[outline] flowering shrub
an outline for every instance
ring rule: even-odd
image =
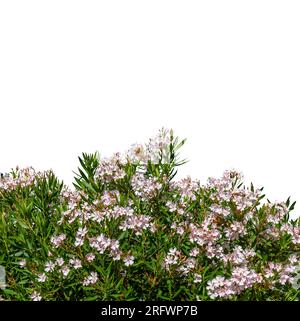
[[[149,140],[147,144],[136,144],[123,154],[117,153],[110,158],[101,158],[96,154],[83,154],[79,159],[80,163],[74,184],[75,189],[68,188],[56,178],[52,171],[36,173],[33,168],[17,169],[0,179],[0,264],[6,268],[7,278],[7,287],[0,290],[4,299],[9,300],[298,300],[300,293],[294,282],[300,255],[300,220],[291,220],[288,215],[296,203],[290,204],[290,200],[280,203],[263,202],[262,190],[244,186],[241,174],[235,171],[226,171],[221,178],[210,178],[205,186],[189,177],[175,182],[176,168],[186,162],[178,160],[178,151],[185,141],[180,141],[171,130],[162,129],[157,136]]]

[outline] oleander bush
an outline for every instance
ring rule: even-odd
[[[175,181],[178,166],[187,162],[179,159],[179,150],[185,141],[174,136],[172,130],[161,129],[156,137],[150,139],[148,143],[132,145],[127,152],[114,154],[109,158],[102,158],[97,154],[82,154],[72,189],[58,180],[52,171],[36,172],[33,168],[15,169],[0,179],[0,264],[6,269],[6,287],[2,286],[0,292],[2,300],[221,300],[299,300],[300,296],[297,274],[300,255],[300,219],[293,220],[288,216],[296,204],[291,202],[273,203],[264,200],[262,188],[246,187],[242,181],[242,175],[234,170],[226,171],[221,178],[210,178],[204,186],[189,177]]]

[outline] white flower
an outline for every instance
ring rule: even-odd
[[[60,258],[56,258],[58,259],[56,261],[57,265],[62,266],[64,263],[64,259]]]
[[[41,296],[38,292],[34,291],[30,296],[30,298],[34,301],[41,301],[42,297]]]
[[[123,259],[125,265],[128,266],[132,265],[134,262],[134,256],[128,256]]]
[[[65,234],[59,234],[61,235],[54,237],[56,236],[52,236],[51,239],[51,243],[55,246],[53,247],[58,248],[63,241],[65,240],[66,236]]]
[[[289,262],[293,264],[293,263],[297,263],[298,261],[297,255],[291,255],[289,258]]]
[[[91,262],[95,259],[95,255],[93,253],[88,253],[85,257],[87,258],[85,259],[89,262]]]
[[[122,252],[118,249],[116,250],[113,251],[112,249],[110,252],[110,256],[114,259],[112,260],[117,261],[121,259],[121,256]]]
[[[169,254],[174,256],[178,255],[178,250],[176,248],[172,248],[169,250]]]
[[[67,276],[69,274],[70,270],[68,266],[63,266],[61,270],[59,271],[64,275],[62,276]]]
[[[180,235],[183,235],[185,230],[184,229],[182,226],[179,226],[176,231],[178,231],[176,232]]]
[[[78,259],[72,259],[71,258],[70,263],[75,269],[81,268],[82,266],[82,264],[80,260]]]
[[[199,254],[199,249],[197,248],[193,248],[190,253],[190,256],[195,257]]]
[[[176,204],[169,201],[166,203],[166,205],[168,208],[170,212],[175,212],[177,209],[177,205]]]
[[[46,273],[42,273],[38,275],[38,282],[45,282],[47,278],[45,274]]]
[[[55,270],[54,269],[56,264],[50,261],[46,263],[45,266],[45,271],[47,272]]]
[[[169,254],[165,259],[164,261],[165,265],[168,265],[166,266],[176,264],[178,261],[178,257],[169,256]]]
[[[96,272],[91,272],[90,275],[83,280],[83,284],[84,286],[88,286],[90,284],[95,284],[97,282],[98,278],[98,276]]]
[[[114,251],[118,249],[119,249],[119,241],[117,240],[112,240],[110,244],[111,249]]]
[[[202,276],[199,274],[195,273],[194,276],[194,283],[200,283],[202,280]]]
[[[97,282],[98,278],[98,276],[96,272],[91,272],[90,277],[89,275],[90,281],[90,283],[93,284]]]
[[[87,231],[88,231],[86,227],[82,228],[79,228],[77,232],[77,237],[83,238],[87,233]]]
[[[19,266],[22,268],[24,268],[25,267],[27,262],[25,261],[27,260],[23,259],[19,262]]]
[[[76,237],[75,244],[74,244],[76,247],[81,246],[83,245],[84,241],[81,237]]]

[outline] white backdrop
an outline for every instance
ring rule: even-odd
[[[84,152],[100,151],[104,157],[115,151],[122,151],[135,142],[143,142],[163,126],[174,129],[177,134],[188,139],[182,155],[191,161],[181,169],[179,177],[190,174],[204,183],[209,176],[220,176],[225,169],[235,168],[243,172],[248,182],[252,181],[257,187],[264,186],[270,201],[284,200],[291,195],[293,200],[300,200],[299,142],[300,72],[300,1],[255,1],[163,1],[75,1],[54,0],[50,1],[0,1],[0,171],[4,172],[17,165],[24,166],[32,165],[37,169],[52,169],[69,185],[72,180],[72,172],[78,165],[77,156]],[[293,216],[298,216],[300,212],[298,206]]]

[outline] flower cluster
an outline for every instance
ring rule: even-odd
[[[251,288],[255,284],[262,282],[262,276],[254,271],[245,267],[235,267],[232,272],[231,278],[227,279],[222,276],[218,276],[208,282],[207,288],[209,296],[213,299],[218,298],[230,298],[234,295],[238,295],[246,289]]]
[[[190,229],[189,238],[191,243],[196,243],[201,246],[204,245],[211,245],[215,243],[221,238],[221,233],[216,223],[212,222],[212,217],[208,217],[199,227],[195,224],[191,223],[189,227]]]
[[[164,260],[163,265],[168,271],[170,267],[170,266],[178,264],[181,256],[182,256],[181,252],[175,248],[171,248],[167,254],[166,258]]]
[[[64,240],[65,240],[66,236],[65,234],[61,234],[57,236],[52,236],[51,239],[51,243],[55,246],[53,247],[58,248]]]
[[[224,230],[226,237],[230,240],[235,240],[245,235],[246,234],[246,230],[243,222],[234,222],[230,224],[229,227],[225,228]]]
[[[91,272],[89,276],[86,277],[83,281],[83,286],[87,286],[91,284],[95,284],[98,280],[98,276],[96,272]]]
[[[194,180],[189,176],[187,177],[182,179],[178,181],[171,182],[170,187],[170,189],[176,192],[180,195],[180,203],[183,204],[187,203],[196,199],[195,192],[199,190],[200,186],[200,181],[198,180]]]
[[[73,244],[77,247],[78,246],[82,246],[84,242],[85,237],[88,231],[87,227],[80,227],[77,232],[76,235],[75,243]]]
[[[124,161],[121,157],[120,153],[116,153],[110,158],[105,158],[101,160],[99,165],[96,171],[96,173],[95,177],[107,183],[112,181],[124,178],[126,174],[123,168],[124,162]]]
[[[156,136],[149,139],[148,143],[142,144],[137,143],[132,145],[130,149],[125,153],[125,158],[131,163],[138,163],[142,165],[146,165],[149,161],[154,164],[158,164],[160,160],[163,163],[167,163],[170,161],[168,151],[169,145],[171,141],[173,135],[172,130],[162,128]]]
[[[294,261],[285,264],[281,263],[269,262],[266,266],[264,270],[264,275],[268,280],[270,282],[274,285],[277,282],[282,285],[284,285],[288,283],[292,283],[294,278],[294,274],[296,271],[296,267],[294,263],[296,263],[297,259],[296,258],[296,262]]]
[[[165,129],[161,129],[156,137],[150,138],[148,143],[143,145],[137,143],[132,145],[130,149],[123,154],[117,153],[113,154],[113,156],[109,158],[105,158],[101,159],[98,167],[95,174],[95,178],[98,178],[102,181],[106,183],[124,178],[126,174],[124,167],[127,163],[132,164],[137,164],[141,167],[145,167],[149,162],[156,164],[160,161],[163,163],[167,163],[171,160],[168,152],[168,148],[171,140],[172,131]]]
[[[132,177],[131,181],[131,185],[136,196],[140,198],[141,200],[145,201],[150,199],[156,196],[159,191],[162,187],[162,185],[158,180],[157,178],[153,177],[148,177],[141,173],[137,173]]]
[[[119,228],[124,231],[127,230],[133,230],[136,235],[141,235],[143,231],[148,229],[152,232],[156,231],[155,230],[155,224],[151,222],[152,218],[150,216],[142,215],[133,215],[128,217],[120,224]]]
[[[225,171],[223,175],[220,179],[213,178],[209,178],[208,183],[208,187],[214,191],[212,195],[219,203],[223,201],[228,202],[232,201],[235,205],[238,211],[243,211],[255,205],[261,195],[261,189],[257,189],[253,191],[249,188],[240,188],[240,184],[243,178],[242,174],[236,171],[232,170],[233,171]]]
[[[7,190],[13,190],[17,188],[17,187],[24,188],[28,186],[31,186],[36,184],[37,178],[42,177],[44,177],[50,174],[53,174],[52,170],[42,172],[38,171],[37,173],[33,167],[28,167],[21,169],[18,167],[16,167],[15,171],[6,175],[3,176],[3,178],[0,178],[0,189]]]
[[[116,240],[112,240],[104,235],[105,234],[99,234],[101,235],[95,237],[91,237],[89,240],[89,245],[92,246],[90,247],[95,249],[101,254],[102,254],[108,249],[110,250],[112,255],[114,258],[115,259],[120,259],[120,255],[121,253],[119,250],[119,242]],[[113,255],[117,253],[117,257]]]
[[[201,262],[197,258],[211,261],[212,266],[222,266],[229,272],[230,278],[219,275],[207,282],[207,293],[213,299],[219,298],[228,299],[239,295],[245,290],[251,288],[256,284],[267,288],[272,276],[272,284],[285,285],[292,282],[296,267],[291,263],[282,262],[278,263],[268,262],[262,265],[257,265],[258,259],[257,253],[250,245],[246,246],[244,239],[250,235],[256,240],[267,239],[267,235],[276,235],[276,240],[285,234],[292,236],[290,241],[297,245],[299,241],[300,228],[289,223],[282,223],[288,211],[286,203],[276,203],[272,205],[265,205],[265,219],[259,219],[254,208],[259,202],[261,195],[261,190],[246,189],[240,182],[242,175],[234,171],[226,171],[220,179],[209,179],[208,184],[204,188],[210,195],[212,202],[205,213],[202,222],[198,223],[193,213],[188,213],[184,216],[188,218],[182,221],[182,213],[178,212],[180,202],[169,201],[165,204],[171,213],[177,213],[179,221],[175,221],[170,225],[183,240],[186,235],[189,241],[197,246],[191,249],[190,256],[183,256],[178,249],[173,249],[167,254],[163,263],[163,267],[169,270],[172,265],[176,265],[177,271],[183,275],[193,275]],[[194,201],[197,190],[197,183],[189,194],[189,204]],[[294,260],[299,260],[299,256],[295,256]],[[260,233],[257,233],[257,228],[260,228]],[[173,183],[173,188],[177,185]]]
[[[237,246],[235,246],[233,250],[227,254],[222,257],[222,259],[225,264],[242,265],[246,265],[248,264],[248,260],[255,256],[256,254],[254,250],[252,249],[244,249],[239,245]]]
[[[132,265],[134,262],[134,256],[130,255],[126,257],[123,259],[125,265],[128,266]]]

